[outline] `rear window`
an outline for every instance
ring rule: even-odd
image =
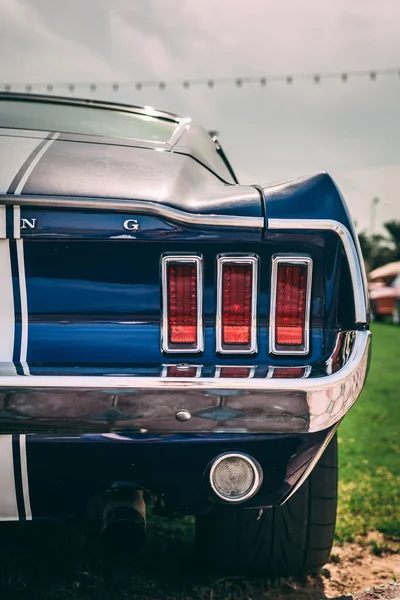
[[[167,142],[177,126],[176,122],[169,121],[119,110],[67,104],[53,104],[49,102],[8,100],[0,100],[0,127],[11,128],[17,128],[77,134],[86,134],[107,137],[135,139],[159,142]]]

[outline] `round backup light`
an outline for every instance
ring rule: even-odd
[[[260,467],[256,461],[247,455],[242,453],[227,453],[216,458],[212,464],[209,475],[211,487],[218,497],[227,502],[242,502],[252,497],[258,490],[262,481],[262,472]]]

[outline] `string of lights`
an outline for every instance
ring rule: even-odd
[[[0,91],[12,92],[21,89],[29,93],[44,90],[50,94],[56,89],[64,89],[71,93],[83,88],[88,89],[94,94],[99,88],[107,88],[116,92],[126,88],[134,88],[139,91],[145,88],[153,87],[163,90],[172,87],[181,87],[186,90],[198,86],[205,86],[211,89],[221,85],[232,85],[238,88],[247,85],[267,86],[267,84],[280,82],[290,85],[298,81],[308,81],[319,84],[326,80],[337,79],[344,83],[356,78],[366,78],[373,82],[383,76],[395,76],[400,78],[400,68],[387,68],[386,69],[352,70],[337,72],[308,73],[295,75],[289,74],[282,74],[266,76],[257,76],[214,78],[191,79],[168,81],[159,80],[141,81],[88,82],[20,83],[0,83]]]

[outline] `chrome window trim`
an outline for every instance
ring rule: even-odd
[[[216,457],[212,463],[209,473],[209,478],[210,486],[214,493],[221,499],[227,503],[241,503],[249,499],[255,495],[260,488],[263,478],[262,470],[256,459],[245,453],[239,452],[226,452]],[[220,493],[216,488],[213,482],[213,476],[216,468],[221,461],[228,458],[240,458],[246,461],[252,468],[254,475],[254,481],[248,492],[240,498],[231,498]]]
[[[207,215],[191,213],[159,203],[143,201],[115,199],[61,197],[27,196],[22,195],[17,197],[0,195],[0,205],[11,205],[16,204],[33,208],[64,208],[94,210],[119,211],[129,213],[134,213],[160,217],[178,223],[197,227],[210,226],[216,228],[222,227],[245,228],[263,228],[265,222],[263,217],[207,214]]]
[[[352,283],[355,306],[355,317],[356,323],[365,324],[368,320],[368,304],[367,281],[365,269],[358,240],[354,241],[350,231],[341,223],[335,220],[325,219],[268,219],[268,231],[273,230],[279,230],[283,231],[288,230],[329,230],[335,232],[340,238],[348,261]]]
[[[11,101],[24,101],[33,103],[36,102],[52,104],[59,104],[74,105],[82,107],[106,109],[121,112],[133,113],[142,116],[149,116],[168,121],[178,123],[183,119],[174,113],[153,108],[149,106],[129,105],[121,103],[104,101],[92,99],[84,99],[65,96],[60,96],[45,94],[41,94],[18,92],[0,92],[0,100]]]
[[[305,355],[309,353],[310,349],[310,322],[311,300],[313,265],[313,260],[308,256],[289,254],[277,254],[272,257],[271,262],[271,295],[270,308],[269,331],[269,353],[277,355]],[[299,349],[288,345],[286,346],[280,345],[277,348],[276,339],[276,306],[277,284],[277,277],[278,267],[281,263],[293,265],[298,265],[305,266],[307,270],[306,301],[305,311],[304,332],[304,346]]]
[[[160,329],[161,333],[161,351],[169,354],[174,353],[186,354],[187,353],[198,353],[204,351],[203,311],[203,257],[200,255],[192,255],[164,254],[161,258],[161,276],[162,298],[161,325]],[[168,341],[168,319],[167,315],[168,299],[167,267],[170,262],[188,264],[196,263],[197,303],[197,344],[192,348],[185,348],[183,344],[178,348],[171,348]]]
[[[311,365],[300,365],[298,366],[272,366],[268,367],[268,372],[266,378],[268,379],[272,379],[275,371],[275,369],[304,369],[304,374],[302,377],[294,378],[292,379],[304,379],[308,378],[311,373],[312,368]],[[283,379],[285,378],[280,378]]]
[[[258,256],[251,254],[247,255],[241,254],[225,254],[217,256],[217,299],[216,320],[215,324],[216,328],[216,351],[220,354],[253,354],[258,351],[257,336],[257,314],[258,292]],[[248,264],[252,265],[252,294],[251,317],[251,326],[250,347],[246,349],[238,348],[227,349],[223,347],[222,338],[222,275],[223,265],[228,263],[241,264]]]
[[[246,379],[253,378],[255,374],[256,368],[256,366],[238,365],[216,365],[215,368],[215,377],[218,378],[220,377],[221,369],[224,368],[238,368],[243,369],[245,368],[249,370],[249,373],[247,377],[234,378],[237,379]]]
[[[162,364],[162,366],[161,377],[166,378],[164,377],[169,377],[168,372],[168,368],[175,367],[183,366],[183,363],[176,363],[172,364]],[[184,365],[187,366],[187,369],[193,368],[197,369],[194,377],[187,379],[193,379],[198,378],[201,376],[203,365],[191,364]],[[183,367],[182,370],[183,372]]]

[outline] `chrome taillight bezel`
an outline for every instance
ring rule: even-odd
[[[277,255],[273,255],[271,259],[271,293],[270,308],[269,331],[269,353],[277,355],[307,355],[310,350],[310,321],[313,261],[311,257],[306,255],[281,254]],[[305,266],[307,274],[305,311],[304,326],[304,344],[300,347],[288,345],[276,345],[276,311],[278,266],[283,263],[295,266],[298,265]]]
[[[161,279],[162,291],[161,330],[161,350],[163,353],[174,354],[199,353],[204,351],[203,303],[203,256],[199,254],[181,255],[183,254],[164,254],[161,258]],[[197,318],[197,343],[191,345],[179,344],[170,344],[169,341],[168,307],[169,309],[168,286],[168,266],[170,263],[191,264],[196,264],[196,270]]]
[[[251,254],[224,254],[217,256],[217,300],[216,323],[216,352],[220,354],[253,354],[258,351],[257,330],[258,277],[258,265],[259,259],[257,255]],[[250,344],[246,347],[240,347],[232,344],[228,345],[223,343],[222,338],[222,315],[223,293],[222,281],[223,273],[223,268],[225,264],[232,264],[236,265],[240,264],[251,265],[252,269],[252,287],[251,285],[252,294],[250,328]]]

